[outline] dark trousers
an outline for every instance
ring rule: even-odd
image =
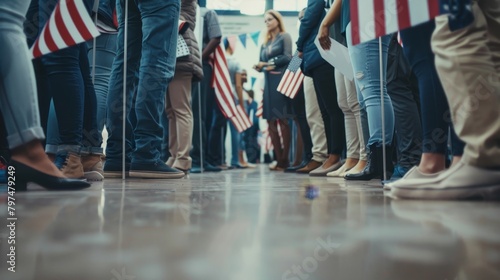
[[[305,101],[303,88],[301,87],[295,98],[291,101],[294,114],[296,117],[303,143],[304,151],[303,160],[307,161],[311,160],[313,156],[312,151],[312,146],[313,146],[309,127],[307,121],[305,106]]]
[[[464,147],[464,143],[456,136],[452,126],[448,103],[434,64],[434,54],[431,48],[431,37],[435,27],[434,20],[400,32],[404,47],[404,52],[418,80],[420,95],[423,131],[423,138],[422,149],[424,153],[437,153],[446,154],[449,131],[451,131],[452,155],[462,155]]]
[[[418,88],[416,80],[404,55],[401,47],[397,41],[396,34],[391,39],[388,52],[387,73],[387,91],[391,99],[393,106],[395,118],[395,136],[397,152],[397,161],[399,165],[408,169],[418,164],[421,156],[421,149],[420,145],[422,137],[421,123],[418,108]]]
[[[312,70],[312,77],[317,96],[322,118],[324,122],[326,136],[327,138],[328,154],[332,154],[341,155],[345,146],[345,129],[344,116],[342,111],[338,105],[334,71],[334,67],[329,64],[324,64]]]
[[[201,165],[201,156],[203,156],[203,161],[214,165],[218,165],[222,164],[224,147],[223,137],[227,122],[224,116],[218,107],[214,90],[211,85],[213,70],[208,63],[204,62],[203,67],[204,77],[198,86],[193,85],[192,90],[192,103],[194,123],[194,127],[192,143],[193,147],[190,153],[192,160],[194,166]]]

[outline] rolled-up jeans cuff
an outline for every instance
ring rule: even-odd
[[[58,145],[48,144],[46,144],[45,151],[46,153],[51,154],[56,154],[58,149]]]
[[[81,154],[84,155],[93,154],[97,154],[102,155],[103,153],[103,148],[101,147],[82,147],[81,150]]]
[[[82,153],[81,152],[81,146],[79,145],[59,145],[57,151],[57,153],[72,152],[78,154]]]
[[[7,139],[9,144],[9,148],[12,149],[28,143],[34,140],[41,140],[45,139],[45,136],[42,128],[40,127],[32,127],[17,133],[8,136]]]

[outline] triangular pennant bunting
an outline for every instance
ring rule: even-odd
[[[251,32],[250,36],[253,41],[257,47],[258,45],[258,40],[260,36],[260,31],[252,33]]]
[[[240,37],[239,38],[244,48],[246,48],[246,44],[247,34],[242,34],[238,36]]]

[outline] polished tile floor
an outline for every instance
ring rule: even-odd
[[[7,271],[7,203],[5,188],[0,193],[1,246],[0,279],[97,280],[232,279],[266,280],[345,279],[419,279],[500,279],[500,202],[477,201],[455,202],[405,201],[390,199],[375,182],[347,184],[342,179],[314,178],[293,174],[271,173],[261,166],[255,169],[225,171],[221,173],[192,174],[187,180],[106,180],[102,183],[95,183],[91,189],[78,192],[48,192],[41,190],[15,194],[17,215],[16,240],[16,273]]]

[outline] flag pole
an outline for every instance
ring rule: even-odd
[[[122,125],[122,180],[125,180],[126,174],[126,161],[125,163],[126,155],[125,156],[126,148],[126,107],[127,87],[126,89],[127,81],[127,73],[128,41],[128,6],[129,0],[125,0],[125,4],[124,27],[124,54],[123,77],[123,105],[122,110],[123,108],[122,117],[123,122]]]
[[[382,46],[382,37],[379,37],[379,60],[380,82],[380,87],[381,109],[382,131],[382,144],[383,156],[382,154],[383,160],[383,180],[387,182],[387,178],[386,161],[387,161],[386,154],[386,143],[385,122],[384,94],[383,87],[383,71]]]

